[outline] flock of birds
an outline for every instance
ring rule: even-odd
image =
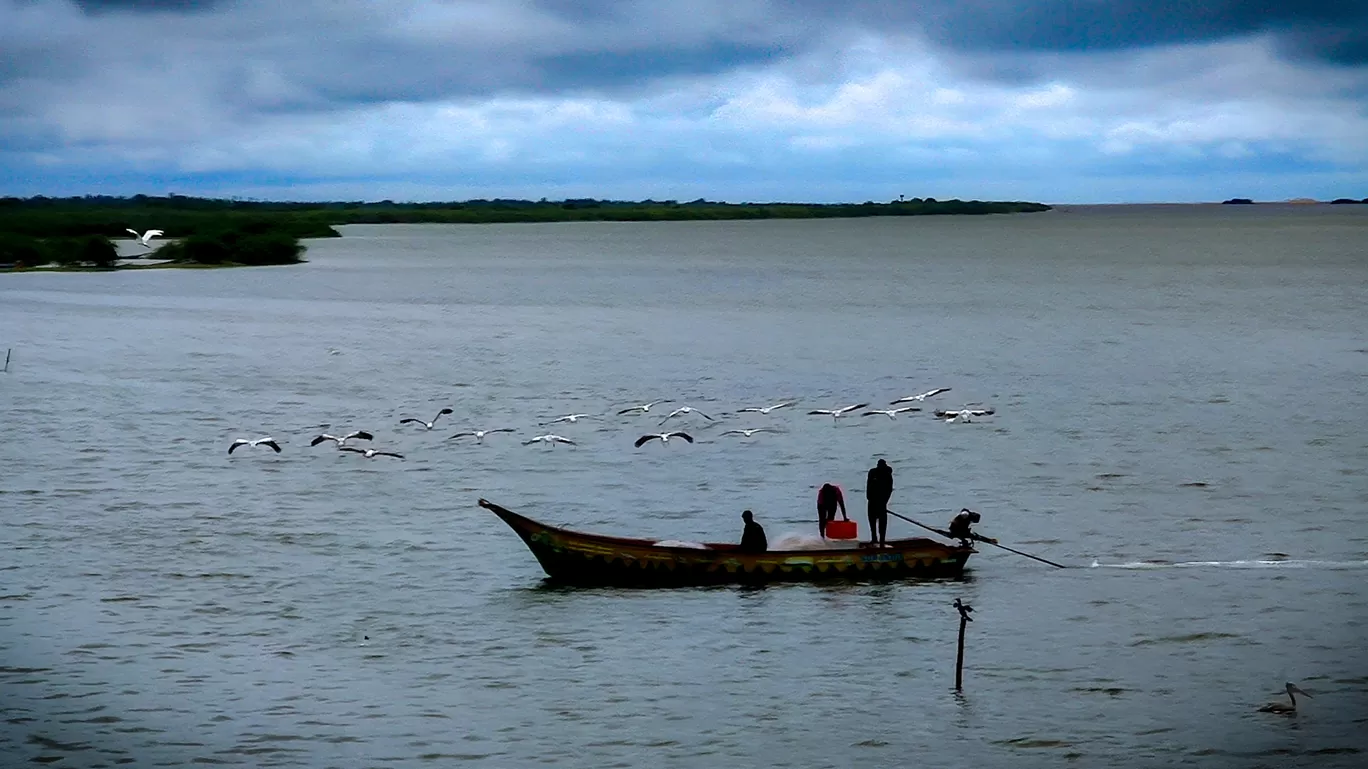
[[[857,412],[866,417],[883,415],[895,420],[899,414],[921,411],[921,407],[901,404],[918,403],[948,391],[946,386],[891,401],[888,409],[868,409],[868,402],[830,409],[811,409],[806,413],[811,416],[830,416],[834,422]],[[367,459],[379,457],[404,458],[401,453],[347,445],[353,441],[372,441],[373,434],[362,429],[336,435],[325,432],[317,434],[310,442],[311,447],[331,440],[339,451],[356,453]],[[1285,686],[1289,701],[1272,701],[1258,708],[1259,712],[1288,716],[1297,715],[1297,695],[1312,696],[1289,681]],[[954,410],[934,410],[934,415],[948,423],[967,422],[996,413],[994,408],[974,408],[970,404]],[[633,444],[637,449],[655,440],[667,445],[674,437],[693,444],[694,436],[682,430],[643,433]],[[471,439],[482,444],[486,436],[518,431],[510,426],[489,429],[460,431],[449,436],[446,440]],[[271,436],[252,439],[238,438],[227,448],[230,455],[240,447],[268,447],[278,454],[283,449]],[[455,413],[452,408],[441,408],[429,421],[409,416],[399,420],[399,425],[415,425],[423,431],[433,431],[442,417]],[[717,422],[713,416],[690,406],[681,406],[669,411],[658,423],[661,427],[675,419],[697,414],[709,424]],[[615,412],[616,416],[649,415],[655,407],[672,401],[661,399],[620,409]],[[798,400],[786,400],[771,405],[738,409],[735,413],[765,415],[797,405]],[[576,441],[558,434],[547,432],[522,441],[523,445],[563,443],[576,446]],[[574,424],[603,417],[586,413],[570,413],[541,423],[542,427],[559,424]],[[719,435],[737,435],[747,438],[762,432],[782,432],[777,428],[761,426],[728,429]],[[965,616],[972,608],[964,605]]]
[[[891,401],[888,409],[870,409],[867,402],[829,409],[811,409],[806,413],[811,416],[830,416],[834,422],[857,412],[864,416],[884,416],[894,420],[901,414],[922,411],[920,406],[902,404],[919,403],[948,391],[950,387],[940,387]],[[404,458],[397,452],[350,446],[349,441],[374,441],[373,434],[362,429],[339,435],[320,433],[310,441],[310,447],[332,440],[340,451],[357,453],[368,459],[379,457]],[[948,423],[965,423],[996,413],[994,408],[974,408],[977,404],[968,404],[958,409],[933,411],[934,415]],[[688,443],[695,442],[694,435],[681,429],[644,433],[633,442],[638,449],[653,441],[668,444],[676,438]],[[683,405],[669,411],[657,424],[662,427],[672,420],[694,415],[706,420],[705,424],[717,423],[717,418],[694,407]],[[280,444],[271,436],[250,439],[238,438],[227,448],[230,455],[240,448],[267,447],[279,454],[282,450]],[[500,427],[490,429],[461,431],[449,436],[448,440],[471,438],[481,444],[488,435],[518,432],[514,427]],[[575,440],[553,432],[546,432],[522,441],[523,445],[544,444],[553,446],[559,443],[577,445]],[[453,413],[452,408],[442,408],[430,421],[408,416],[398,421],[400,425],[413,424],[426,431],[432,431],[442,417]],[[796,406],[799,400],[784,400],[768,406],[740,408],[734,413],[768,415],[778,410]],[[651,414],[654,407],[674,401],[660,399],[616,410],[616,416]],[[723,431],[720,436],[734,435],[749,438],[759,433],[777,433],[783,431],[772,427],[736,427]],[[541,427],[598,419],[603,416],[585,413],[571,413],[541,423]]]

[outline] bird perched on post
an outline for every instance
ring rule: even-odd
[[[966,621],[973,621],[973,618],[968,615],[973,611],[973,607],[967,604],[963,604],[959,598],[955,598],[953,605],[959,612],[962,618]]]

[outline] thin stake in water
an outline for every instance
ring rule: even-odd
[[[973,610],[972,606],[962,603],[960,599],[956,598],[953,604],[960,614],[960,619],[956,667],[955,688],[957,692],[962,690],[962,678],[965,631],[967,623],[973,621],[969,615]]]

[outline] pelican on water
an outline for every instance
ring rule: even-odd
[[[555,434],[547,434],[545,435],[537,436],[523,442],[523,445],[529,445],[535,443],[546,443],[553,446],[557,443],[564,443],[572,445],[576,445],[575,441],[569,439]]]
[[[262,445],[270,447],[277,453],[281,452],[280,446],[270,437],[264,437],[253,440],[245,439],[236,439],[230,446],[228,450],[228,454],[232,454],[239,446],[245,445],[251,447]]]
[[[577,422],[580,418],[593,418],[592,415],[580,413],[575,414],[570,414],[542,423],[543,426],[562,422],[573,423]]]
[[[140,235],[136,230],[126,227],[126,231],[132,235],[139,243],[145,247],[150,248],[150,239],[163,235],[163,231],[159,229],[150,229]]]
[[[733,429],[725,431],[719,434],[724,436],[734,434],[742,435],[744,437],[749,437],[758,432],[780,432],[774,428],[761,427],[758,428],[753,428]]]
[[[736,413],[757,413],[766,415],[777,409],[793,405],[797,402],[795,401],[787,401],[764,407],[750,407],[739,409]]]
[[[861,403],[836,409],[818,409],[809,411],[808,415],[828,415],[833,418],[833,422],[849,412],[858,409],[867,407],[869,403]]]
[[[364,457],[369,459],[378,456],[386,456],[399,458],[403,458],[402,454],[391,452],[381,451],[371,448],[367,448],[363,449],[354,447],[344,446],[339,450],[363,454]]]
[[[671,418],[676,416],[685,415],[691,413],[696,413],[708,420],[712,421],[714,419],[705,413],[689,406],[683,406],[673,411],[660,422],[662,425]]]
[[[946,387],[932,389],[929,391],[914,395],[904,397],[890,402],[890,406],[908,402],[919,402],[943,392],[949,391],[952,388]]]
[[[690,443],[694,443],[694,439],[686,433],[679,431],[643,435],[634,442],[635,447],[639,448],[651,440],[659,439],[663,443],[668,443],[670,437],[679,437]]]
[[[617,412],[618,416],[635,412],[647,413],[657,404],[669,402],[666,398],[638,405],[623,409]]]
[[[964,408],[959,410],[938,410],[934,412],[935,416],[939,418],[943,418],[947,423],[958,421],[967,423],[972,421],[971,417],[980,417],[994,414],[995,410],[991,408],[985,409],[974,409]]]
[[[863,415],[866,416],[882,414],[887,416],[891,419],[896,419],[896,415],[901,413],[922,411],[919,407],[912,407],[908,406],[891,409],[885,409],[881,410],[877,409],[863,412]]]
[[[1294,715],[1297,711],[1295,698],[1295,694],[1300,694],[1308,698],[1312,696],[1292,683],[1287,681],[1285,688],[1291,702],[1291,704],[1284,703],[1280,701],[1272,701],[1258,708],[1258,712],[1265,712],[1289,715]]]
[[[335,441],[338,448],[345,446],[346,442],[353,439],[360,440],[373,440],[373,435],[365,431],[358,430],[349,433],[340,437],[325,433],[318,435],[311,441],[310,446],[315,446],[324,441],[329,440]]]
[[[414,418],[405,418],[400,420],[400,424],[413,422],[422,425],[428,430],[432,430],[436,422],[440,416],[453,413],[452,408],[443,408],[438,413],[431,421],[425,422],[420,419]]]
[[[514,428],[496,428],[498,429],[478,430],[457,433],[449,437],[448,440],[463,437],[475,437],[478,443],[482,443],[485,435],[493,433],[508,432],[514,432]]]

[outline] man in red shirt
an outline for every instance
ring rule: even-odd
[[[838,507],[844,520],[849,520],[846,512],[842,491],[839,486],[827,482],[819,490],[817,497],[817,508],[819,516],[819,533],[824,538],[828,521],[833,521]]]

